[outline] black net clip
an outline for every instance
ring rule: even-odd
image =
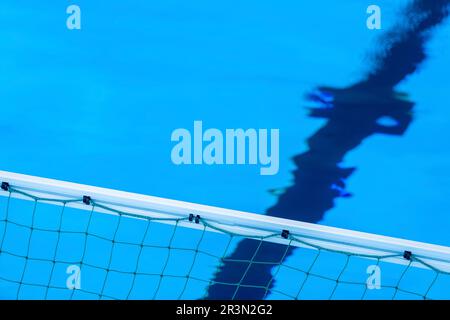
[[[290,232],[287,230],[282,230],[281,237],[285,239],[288,239]]]
[[[83,196],[83,203],[87,205],[90,205],[92,201],[91,197],[89,196]]]
[[[5,182],[2,182],[1,185],[1,189],[5,191],[9,191],[9,187],[10,187],[9,183]]]
[[[197,225],[200,221],[200,216],[198,215],[194,216],[194,214],[189,214],[189,221],[192,222],[194,221]]]
[[[404,251],[403,256],[406,260],[411,260],[412,254],[412,252],[410,251]]]

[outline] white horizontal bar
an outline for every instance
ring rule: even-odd
[[[209,206],[174,200],[114,190],[32,176],[0,171],[0,182],[8,182],[11,186],[40,197],[65,199],[72,198],[81,198],[85,195],[90,197],[98,203],[110,206],[122,211],[145,217],[164,217],[185,218],[190,214],[199,215],[207,221],[219,223],[222,227],[232,232],[245,234],[264,235],[279,233],[283,230],[289,230],[290,234],[294,235],[308,242],[333,250],[372,255],[399,254],[410,250],[415,256],[444,271],[450,272],[450,247],[436,245],[390,237],[313,224],[263,215]],[[283,238],[271,238],[266,241],[286,243]],[[406,260],[398,258],[393,260],[393,262],[405,264]],[[77,204],[73,204],[80,209],[89,209],[89,207]],[[193,224],[185,224],[186,227],[198,228],[200,226]],[[0,192],[0,195],[8,195],[8,192]]]

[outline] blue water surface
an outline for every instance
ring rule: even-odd
[[[66,29],[66,8],[73,1],[41,1],[24,4],[7,0],[0,3],[0,124],[3,146],[0,169],[4,170],[259,213],[264,213],[278,198],[267,190],[287,187],[292,183],[293,157],[307,150],[306,140],[326,122],[308,117],[306,94],[319,85],[345,87],[361,79],[373,64],[370,56],[383,49],[379,41],[399,20],[408,1],[376,1],[383,11],[382,30],[367,30],[366,25],[366,9],[370,1],[349,0],[343,1],[198,1],[191,3],[175,0],[160,2],[139,1],[123,2],[76,0],[82,11],[82,30]],[[344,165],[358,168],[346,182],[351,198],[340,198],[319,223],[339,227],[449,246],[450,163],[447,97],[450,47],[450,22],[447,20],[433,31],[426,45],[427,58],[418,71],[403,81],[397,89],[407,93],[415,104],[413,121],[403,136],[373,135],[345,156]],[[280,128],[280,172],[273,176],[261,176],[256,166],[175,166],[170,159],[172,131],[177,128],[191,128],[195,120],[202,120],[206,128]]]

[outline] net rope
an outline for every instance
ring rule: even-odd
[[[220,286],[223,299],[234,299],[251,298],[253,291],[262,291],[267,299],[450,299],[450,273],[439,269],[412,254],[406,258],[404,252],[378,256],[333,250],[310,242],[307,238],[284,231],[264,236],[231,232],[224,225],[187,212],[184,218],[152,218],[125,212],[87,198],[72,199],[42,198],[9,185],[3,192],[0,217],[0,299],[203,299],[208,297],[207,292],[211,286]],[[223,281],[211,280],[225,262],[236,266],[233,273]],[[232,257],[233,248],[241,241],[248,241],[250,250],[245,257]],[[273,277],[266,283],[258,283],[258,268],[271,267]],[[381,271],[381,283],[370,286],[368,278],[376,273],[367,272],[369,268]],[[279,253],[276,260],[266,254],[275,246]],[[390,263],[391,258],[405,258],[405,264]],[[81,204],[88,206],[89,210],[74,209],[71,204]],[[281,238],[286,244],[267,242],[271,238]],[[197,224],[195,229],[184,227],[186,223]],[[75,267],[77,273],[70,273],[68,267]],[[20,195],[23,199],[18,199],[12,195]],[[291,249],[296,253],[288,256]]]

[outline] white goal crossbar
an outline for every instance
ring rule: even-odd
[[[394,255],[389,261],[394,263],[403,264],[409,263],[401,255],[405,252],[410,252],[424,262],[444,272],[450,272],[450,247],[443,246],[337,228],[245,212],[156,197],[108,189],[44,178],[8,172],[0,171],[0,182],[4,183],[2,187],[10,186],[18,190],[32,194],[44,202],[54,199],[81,199],[86,195],[98,203],[139,217],[162,218],[184,218],[190,215],[199,216],[211,225],[217,224],[231,233],[253,236],[266,236],[277,233],[281,234],[285,230],[308,243],[332,250],[370,256]],[[30,200],[26,196],[20,193],[10,193],[0,189],[0,196],[8,196]],[[266,241],[283,244],[287,244],[288,240],[284,237],[267,237]],[[85,210],[91,210],[81,202],[67,202],[67,206]],[[185,220],[178,225],[189,228],[199,228],[199,225]],[[303,246],[302,242],[294,242],[293,246]],[[112,214],[110,210],[104,210],[105,213]],[[423,264],[413,263],[422,268]],[[173,223],[168,220],[164,223]],[[214,227],[211,231],[217,231]]]

